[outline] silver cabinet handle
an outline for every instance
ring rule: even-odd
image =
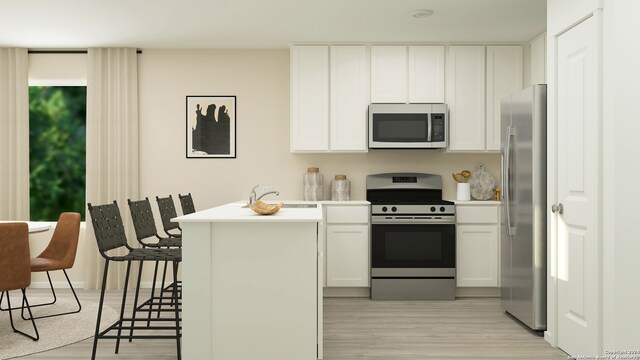
[[[554,213],[563,214],[563,206],[560,202],[560,204],[553,204],[551,208],[553,214]]]

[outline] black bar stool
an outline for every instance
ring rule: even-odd
[[[155,221],[149,199],[145,198],[144,200],[132,201],[128,198],[128,203],[137,239],[143,248],[180,248],[182,243],[181,238],[170,238],[162,237],[158,235]],[[167,291],[171,293],[173,290],[173,286],[177,286],[179,297],[181,297],[181,282],[175,282],[165,287],[164,283],[166,274],[167,264],[166,260],[164,264],[163,279],[160,296],[155,296],[155,287],[157,276],[159,262],[155,263],[151,294],[149,299],[138,307],[137,302],[138,297],[136,296],[134,307],[145,311],[157,305],[159,310],[166,304],[173,305],[173,301],[172,297],[165,297],[163,292]],[[151,311],[148,311],[148,318],[151,319]],[[138,278],[140,279],[142,270],[140,268]],[[170,299],[169,303],[164,302],[165,299]],[[160,310],[158,312],[158,318],[160,315]],[[154,239],[158,241],[148,241]]]
[[[105,262],[96,328],[91,359],[95,359],[98,339],[116,339],[115,354],[119,352],[120,339],[176,339],[177,359],[181,359],[181,334],[179,301],[177,287],[173,290],[174,318],[147,319],[125,318],[124,313],[130,270],[132,261],[139,261],[142,268],[144,261],[168,261],[173,263],[173,274],[177,278],[178,265],[181,260],[181,249],[134,249],[128,245],[120,212],[116,200],[111,204],[93,206],[90,202],[88,207],[100,254],[105,258]],[[110,261],[127,262],[124,288],[120,315],[120,319],[103,331],[99,330],[109,265]],[[132,330],[174,330],[176,335],[134,335]],[[156,323],[170,321],[176,323],[172,326],[135,326],[135,320],[147,321]],[[124,255],[108,255],[107,252],[116,249],[123,249],[128,252]],[[123,335],[121,330],[130,330],[130,335]],[[137,284],[136,295],[139,290],[140,279]],[[117,331],[117,335],[109,335],[113,331]],[[123,325],[130,322],[130,326]]]
[[[183,215],[187,215],[196,212],[191,193],[184,195],[178,194],[182,209]]]

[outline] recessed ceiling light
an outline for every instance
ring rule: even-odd
[[[417,9],[410,12],[410,15],[416,18],[423,18],[431,16],[434,12],[433,10],[427,9]]]

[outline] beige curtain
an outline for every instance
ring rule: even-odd
[[[138,98],[137,75],[137,50],[128,48],[90,48],[88,52],[87,95],[87,111],[86,190],[87,202],[96,205],[110,203],[115,199],[118,203],[129,242],[132,247],[136,247],[136,240],[127,203],[128,198],[137,199],[139,190],[138,171]],[[87,270],[85,274],[85,288],[99,288],[101,285],[104,260],[98,251],[90,216],[87,211],[87,255]],[[107,289],[123,289],[125,276],[125,263],[111,262],[107,284]],[[130,284],[134,281],[137,267],[132,267],[132,274]]]
[[[29,220],[29,113],[28,90],[28,54],[27,49],[19,48],[0,48],[0,219],[15,220]]]

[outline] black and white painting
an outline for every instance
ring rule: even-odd
[[[236,96],[186,96],[187,141],[187,158],[236,158]]]

